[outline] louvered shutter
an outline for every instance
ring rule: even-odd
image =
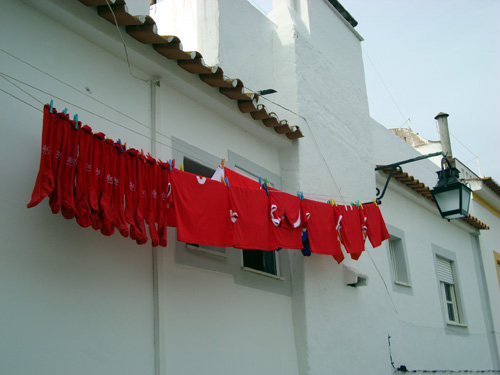
[[[453,275],[451,262],[448,260],[438,257],[436,257],[437,271],[439,280],[445,282],[449,284],[454,284],[454,280]]]

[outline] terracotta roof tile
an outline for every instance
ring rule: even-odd
[[[486,186],[488,186],[494,193],[500,197],[500,185],[494,180],[490,177],[485,177],[487,178],[483,178],[482,180]]]
[[[396,171],[394,172],[392,177],[404,185],[408,187],[420,195],[428,199],[434,203],[434,200],[431,193],[431,189],[423,183],[406,172],[404,172],[401,170],[400,174]],[[459,219],[473,227],[480,230],[487,230],[490,228],[485,224],[469,214],[468,217]],[[389,174],[391,170],[390,167],[381,170],[387,174]],[[379,164],[377,167],[381,167]]]
[[[298,126],[290,126],[287,120],[281,120],[272,112],[268,113],[264,105],[258,104],[259,94],[251,92],[246,92],[243,82],[238,79],[232,79],[225,77],[222,69],[217,66],[209,66],[204,63],[202,55],[195,51],[184,51],[180,39],[176,36],[162,36],[157,33],[157,26],[153,18],[148,15],[142,16],[135,16],[128,13],[126,0],[108,0],[111,5],[108,5],[106,0],[77,0],[88,7],[97,7],[98,15],[115,25],[115,18],[118,26],[125,26],[126,32],[140,43],[152,45],[155,51],[168,59],[177,60],[178,66],[192,74],[198,74],[202,81],[212,87],[219,88],[219,93],[232,100],[237,100],[239,109],[243,113],[249,113],[254,120],[263,122],[266,127],[273,127],[278,134],[284,135],[290,140],[302,138],[303,135]]]

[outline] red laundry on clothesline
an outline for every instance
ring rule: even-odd
[[[173,169],[171,164],[159,161],[141,151],[125,148],[122,144],[105,137],[104,133],[93,133],[90,127],[70,120],[68,114],[51,111],[48,105],[44,107],[41,154],[38,174],[28,207],[35,207],[48,195],[51,211],[69,219],[76,217],[77,223],[84,228],[90,226],[108,236],[117,230],[125,237],[129,236],[139,244],[148,242],[148,232],[153,246],[167,246],[167,227],[176,227],[178,241],[208,246],[231,247],[249,250],[303,249],[302,232],[307,231],[311,253],[332,255],[339,264],[343,259],[342,244],[352,259],[358,259],[363,251],[366,237],[375,248],[389,237],[380,209],[375,203],[362,206],[339,206],[300,198],[260,183],[223,166],[218,168],[212,179]]]

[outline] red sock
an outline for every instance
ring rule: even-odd
[[[167,247],[167,224],[168,212],[169,184],[169,169],[170,167],[168,163],[159,162],[159,168],[158,189],[161,193],[161,199],[158,200],[159,204],[159,215],[158,219],[159,237],[160,246]]]
[[[62,189],[61,196],[61,214],[67,219],[71,219],[76,216],[75,199],[75,178],[78,155],[78,148],[80,129],[75,128],[78,126],[75,121],[69,121],[69,126],[66,151],[62,175],[61,174],[62,181],[61,185]]]
[[[138,203],[136,213],[137,234],[137,238],[136,242],[139,244],[145,244],[148,239],[145,227],[145,221],[147,201],[147,188],[145,178],[146,180],[147,163],[144,155],[141,150],[141,152],[138,156],[137,163],[137,181]]]
[[[153,247],[157,247],[159,244],[159,239],[158,232],[156,227],[157,203],[158,196],[157,185],[158,166],[155,159],[148,155],[147,162],[146,183],[147,187],[146,191],[147,195],[147,200],[146,213],[145,220],[149,227],[149,231]]]
[[[102,234],[109,236],[114,233],[112,206],[114,179],[113,173],[114,171],[114,162],[115,150],[113,145],[114,143],[111,139],[107,139],[104,143],[104,161],[105,159],[103,174],[103,178],[101,190],[101,196],[99,202],[99,217],[101,224],[101,230]]]
[[[137,186],[137,173],[138,151],[134,149],[128,149],[126,153],[124,153],[126,173],[125,188],[125,209],[124,213],[127,222],[130,226],[130,236],[133,240],[137,240],[139,236],[136,220],[136,215],[139,198],[139,192]]]
[[[124,208],[125,180],[126,182],[125,173],[125,154],[120,143],[114,143],[114,170],[113,177],[114,181],[112,199],[112,205],[113,225],[124,237],[128,237],[129,233],[129,229],[125,217]]]
[[[75,201],[76,215],[76,220],[80,226],[85,227],[90,226],[92,219],[89,199],[90,187],[90,183],[93,172],[92,163],[92,149],[93,139],[92,130],[89,126],[85,125],[81,129],[79,141],[79,152],[76,176]]]
[[[51,193],[55,186],[54,179],[52,172],[52,161],[54,149],[53,141],[55,124],[54,123],[57,114],[50,113],[49,105],[45,105],[44,110],[42,136],[42,144],[39,169],[35,184],[30,201],[26,206],[29,208],[36,206],[47,196]]]
[[[105,144],[104,139],[105,135],[102,133],[95,133],[92,139],[92,172],[89,187],[89,201],[92,212],[92,227],[96,230],[101,229],[101,224],[99,216],[99,203],[103,179],[104,161],[104,146]]]
[[[63,180],[62,176],[66,159],[65,155],[66,151],[68,135],[70,129],[69,115],[62,113],[58,113],[56,119],[56,125],[54,133],[55,137],[54,148],[54,157],[52,161],[52,166],[54,178],[55,186],[49,198],[49,204],[54,215],[60,211],[62,203]]]

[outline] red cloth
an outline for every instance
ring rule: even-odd
[[[52,167],[55,185],[49,197],[49,204],[54,215],[60,211],[62,204],[62,199],[63,189],[65,189],[63,175],[66,162],[67,147],[69,146],[68,137],[70,128],[69,121],[69,116],[62,113],[57,113],[55,121],[53,151],[54,153],[54,157],[52,161]]]
[[[227,178],[229,182],[230,187],[234,186],[245,187],[255,189],[260,189],[260,185],[259,182],[247,177],[232,170],[226,167],[224,167],[224,174]]]
[[[87,227],[90,226],[92,218],[89,197],[90,189],[89,189],[91,178],[93,173],[92,162],[92,148],[93,140],[92,129],[86,125],[81,128],[79,143],[79,151],[75,189],[75,199],[76,219],[79,225],[83,227]]]
[[[326,254],[334,256],[339,263],[343,258],[343,256],[336,227],[337,223],[335,212],[331,204],[319,202],[314,200],[304,199],[302,202],[302,208],[306,215],[310,215],[307,227],[307,231],[309,242],[311,252],[319,254]]]
[[[352,259],[357,260],[364,250],[364,242],[361,217],[358,206],[340,205],[335,207],[338,216],[340,220],[340,227],[341,241],[347,251],[351,256]]]
[[[278,247],[274,235],[273,226],[269,216],[269,204],[268,197],[265,191],[251,188],[236,186],[230,183],[229,194],[231,213],[231,220],[233,223],[233,230],[235,245],[236,248],[249,250],[253,249],[260,250],[276,250]]]
[[[171,194],[171,185],[169,179],[170,165],[167,163],[159,162],[159,166],[158,189],[160,195],[158,199],[159,204],[157,221],[158,225],[158,229],[160,246],[167,247],[167,231],[168,215],[170,210],[168,208],[168,200]]]
[[[92,227],[96,230],[101,229],[101,222],[99,216],[99,209],[100,211],[99,203],[103,178],[105,161],[104,158],[104,150],[105,144],[104,139],[105,135],[100,132],[94,134],[92,141],[92,164],[93,172],[90,181],[89,190],[89,199],[92,211]]]
[[[295,249],[303,249],[302,238],[302,227],[304,224],[304,216],[301,212],[300,207],[300,199],[296,196],[279,191],[274,190],[269,192],[270,213],[273,224],[275,236],[277,243],[280,248]]]
[[[124,237],[128,237],[129,233],[129,229],[127,223],[124,212],[125,204],[124,198],[126,184],[125,169],[125,154],[121,144],[115,142],[114,147],[113,193],[112,196],[112,224]]]
[[[81,130],[78,128],[78,124],[74,121],[68,120],[67,124],[68,130],[66,150],[64,156],[64,165],[61,176],[62,180],[61,205],[61,214],[67,219],[71,219],[76,216],[75,199],[75,179],[78,156],[78,147]]]
[[[102,184],[101,189],[101,193],[99,201],[99,215],[100,227],[102,234],[109,236],[114,233],[112,206],[112,201],[114,180],[113,176],[114,166],[114,155],[115,157],[114,143],[111,139],[107,139],[104,143],[104,160]]]
[[[157,183],[159,166],[157,164],[155,159],[149,156],[147,158],[145,178],[146,184],[146,197],[145,220],[148,225],[153,248],[159,246],[159,240],[158,231],[156,225],[156,221],[158,206],[158,188]]]
[[[42,144],[39,169],[35,184],[30,201],[26,206],[29,208],[36,206],[53,191],[55,184],[52,164],[54,159],[55,145],[56,141],[55,137],[61,135],[55,134],[56,126],[55,122],[57,118],[57,113],[50,113],[50,106],[45,104],[44,109],[42,135]]]
[[[234,241],[229,210],[229,201],[227,189],[223,184],[210,179],[174,169],[170,174],[172,186],[172,191],[174,198],[177,221],[177,236],[179,241],[210,246],[225,247],[229,247],[234,245]]]
[[[388,232],[383,218],[378,205],[372,204],[363,205],[363,209],[361,211],[362,216],[366,230],[367,237],[369,238],[371,244],[373,248],[380,246],[383,241],[390,238],[390,236]]]
[[[145,224],[146,211],[147,201],[146,181],[147,165],[146,159],[142,151],[137,158],[137,186],[138,200],[136,212],[136,224],[137,222],[136,242],[139,244],[145,244],[148,239]]]

